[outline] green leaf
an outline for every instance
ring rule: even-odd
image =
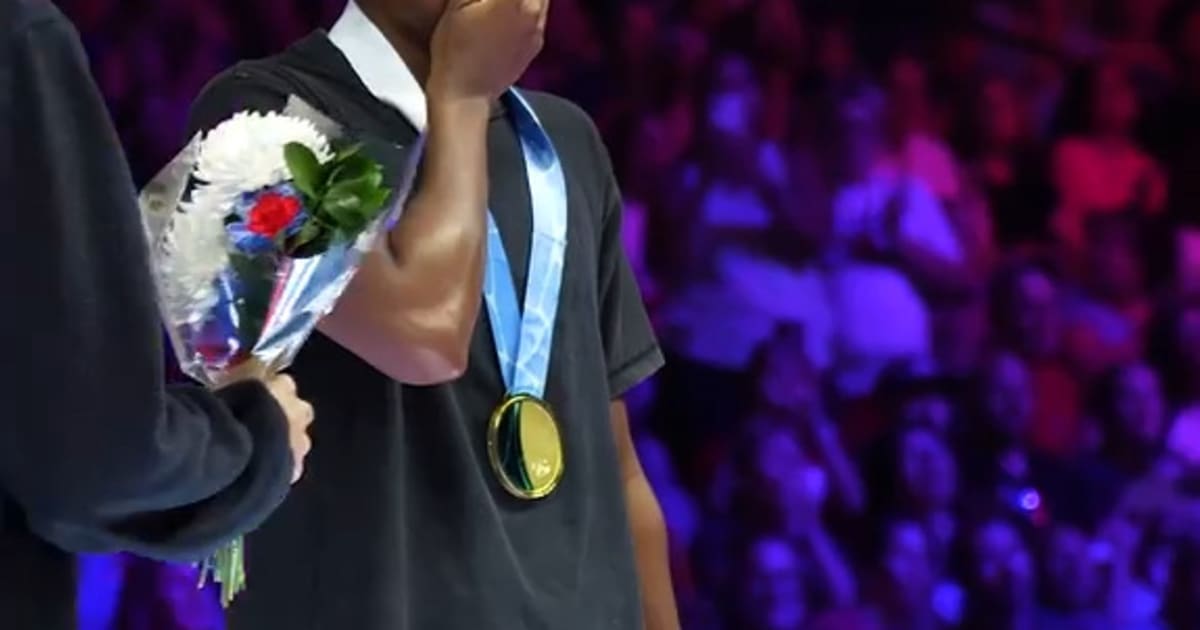
[[[374,172],[379,172],[382,176],[381,167],[368,158],[362,155],[355,155],[343,160],[335,162],[335,166],[326,180],[326,186],[333,186],[345,181],[360,179]]]
[[[362,175],[352,179],[348,179],[343,182],[339,182],[338,185],[344,185],[352,188],[357,191],[363,196],[370,191],[378,189],[383,185],[383,176],[382,172],[376,171],[368,171]]]
[[[362,198],[352,189],[340,186],[335,186],[328,191],[322,201],[322,208],[335,222],[339,227],[343,225],[346,215],[356,212],[362,203]]]
[[[307,252],[308,256],[320,253],[326,249],[334,233],[339,229],[323,214],[318,211],[304,223],[298,232],[287,240],[284,250],[288,255],[294,258],[307,257],[296,252]]]
[[[369,213],[372,219],[378,216],[391,197],[392,191],[387,188],[378,188],[372,193],[364,196],[362,207],[365,213]]]
[[[322,173],[323,168],[316,156],[308,147],[300,143],[293,142],[285,145],[284,150],[285,161],[292,176],[294,185],[304,194],[313,199],[319,198],[318,188],[323,180]]]
[[[322,233],[320,227],[314,222],[309,222],[302,226],[297,234],[292,237],[290,245],[290,249],[294,249],[317,238]]]
[[[329,195],[325,200],[322,206],[325,215],[330,217],[336,225],[337,229],[354,232],[361,231],[374,215],[365,206],[366,199],[355,191],[340,190]],[[367,191],[369,195],[373,191]]]
[[[363,147],[363,143],[354,143],[338,150],[334,158],[334,162],[342,162],[351,157],[358,154]]]
[[[326,196],[343,196],[351,194],[361,199],[368,196],[381,186],[382,182],[382,175],[374,173],[370,173],[357,179],[341,181],[334,185],[326,192]]]
[[[319,199],[329,187],[334,180],[340,167],[336,161],[331,160],[322,165],[318,181],[319,183],[315,191],[317,195],[315,198]]]

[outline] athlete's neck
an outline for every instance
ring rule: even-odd
[[[431,33],[417,33],[395,23],[374,7],[373,3],[365,2],[360,4],[361,9],[371,21],[382,33],[422,86],[426,84],[430,70],[430,45]]]

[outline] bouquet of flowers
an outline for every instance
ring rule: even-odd
[[[139,197],[162,314],[182,372],[212,387],[225,381],[231,372],[253,362],[271,373],[287,368],[320,319],[330,311],[352,278],[363,254],[378,243],[384,231],[396,221],[414,174],[419,145],[406,149],[383,143],[351,142],[336,124],[294,96],[283,113],[240,113],[197,137],[155,177]],[[241,538],[229,543],[201,566],[202,582],[211,579],[219,584],[224,605],[245,587]]]

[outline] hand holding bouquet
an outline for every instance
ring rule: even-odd
[[[287,368],[320,319],[330,312],[353,276],[364,253],[377,244],[383,231],[396,220],[414,173],[419,146],[406,149],[383,143],[353,143],[337,125],[293,96],[283,113],[240,113],[193,140],[141,193],[140,204],[150,243],[152,264],[164,319],[183,372],[212,387],[256,364],[273,373]],[[239,537],[202,566],[203,576],[219,582],[226,605],[243,587],[242,542]]]

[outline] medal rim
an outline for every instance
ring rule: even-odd
[[[534,501],[546,498],[556,490],[564,475],[566,467],[566,459],[565,446],[557,418],[548,402],[541,398],[530,394],[519,394],[506,397],[493,411],[489,421],[487,440],[487,447],[489,462],[494,475],[508,494],[520,500]],[[498,435],[505,411],[512,406],[519,403],[531,403],[541,408],[550,420],[554,428],[557,438],[560,463],[549,482],[539,489],[525,490],[517,486],[508,477],[499,458]]]

